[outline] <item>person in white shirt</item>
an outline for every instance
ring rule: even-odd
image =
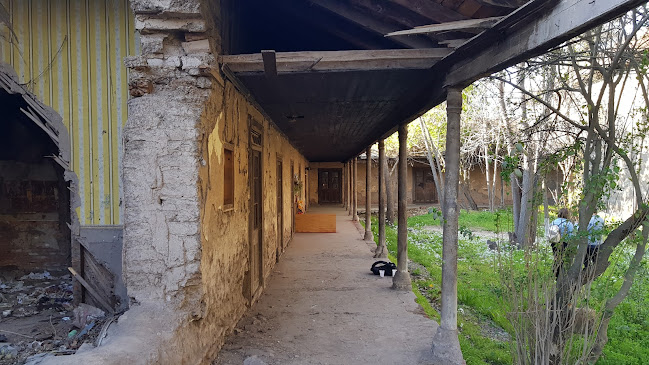
[[[602,235],[604,227],[604,219],[597,214],[598,213],[593,213],[587,228],[588,236],[588,244],[586,256],[584,260],[584,268],[587,268],[591,263],[594,264],[596,260],[599,246],[602,244]]]

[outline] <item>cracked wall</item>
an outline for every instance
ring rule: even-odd
[[[250,119],[262,125],[262,213],[262,248],[263,278],[268,277],[279,255],[290,240],[292,229],[292,190],[291,163],[296,174],[307,165],[306,161],[276,128],[219,70],[213,55],[219,51],[220,38],[214,28],[219,2],[138,0],[131,2],[135,15],[136,28],[141,32],[142,55],[128,58],[130,95],[128,121],[124,129],[124,147],[123,173],[125,202],[124,257],[124,276],[129,296],[136,307],[160,310],[159,321],[170,324],[173,329],[153,339],[147,362],[178,363],[209,363],[221,346],[225,337],[255,298],[248,295],[250,246],[248,225],[250,212],[249,155]],[[224,204],[224,148],[232,150],[234,159],[234,205]],[[278,212],[277,187],[277,159],[283,162],[283,212]],[[283,229],[278,227],[280,214],[284,223]]]

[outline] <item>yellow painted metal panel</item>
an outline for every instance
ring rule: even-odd
[[[128,73],[123,64],[124,57],[135,54],[138,50],[133,17],[127,0],[0,0],[1,4],[9,11],[18,42],[11,41],[7,27],[0,27],[0,61],[12,65],[22,83],[41,100],[61,114],[69,131],[72,149],[71,166],[79,178],[79,193],[81,205],[77,212],[82,224],[121,224],[120,204],[122,191],[119,179],[121,165],[122,143],[122,128],[127,119]]]

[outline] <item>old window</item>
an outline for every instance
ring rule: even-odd
[[[234,163],[233,152],[231,149],[225,148],[224,151],[224,201],[225,208],[229,208],[233,206],[234,202]]]

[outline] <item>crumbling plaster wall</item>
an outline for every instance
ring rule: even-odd
[[[124,129],[124,152],[123,169],[125,205],[124,254],[124,276],[129,296],[136,307],[130,313],[158,312],[156,317],[165,330],[145,337],[150,352],[137,359],[143,363],[167,363],[182,364],[209,363],[221,346],[226,333],[233,328],[250,303],[244,292],[248,262],[249,183],[248,152],[249,116],[263,125],[263,273],[266,278],[275,264],[278,242],[277,225],[276,160],[281,157],[284,164],[284,241],[289,242],[291,235],[292,179],[290,175],[290,161],[296,173],[308,163],[276,128],[220,72],[214,56],[219,52],[220,39],[213,23],[218,21],[218,1],[132,0],[131,5],[135,13],[136,27],[141,32],[142,56],[128,58],[130,94],[128,122]],[[235,189],[233,208],[223,205],[223,150],[225,146],[234,151]]]

